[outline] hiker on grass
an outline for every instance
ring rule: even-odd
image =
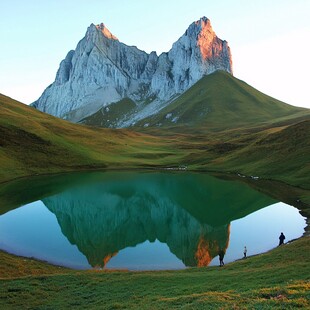
[[[279,246],[283,244],[285,239],[285,236],[282,231],[281,234],[279,237]]]
[[[244,254],[244,258],[243,256],[244,260],[247,256],[247,249],[245,245],[244,247],[244,253],[243,251]]]

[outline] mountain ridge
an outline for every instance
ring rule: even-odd
[[[182,94],[173,100],[165,107],[155,114],[140,120],[137,123],[133,124],[133,128],[138,129],[142,127],[169,128],[181,128],[189,130],[192,128],[222,129],[242,127],[251,125],[256,126],[260,126],[279,121],[283,118],[302,116],[303,113],[308,114],[307,109],[295,107],[280,101],[265,94],[257,90],[245,82],[236,78],[227,72],[219,70],[203,77]],[[81,120],[80,123],[88,125],[103,127],[118,127],[118,119],[120,115],[134,119],[135,105],[131,103],[129,97],[116,103],[111,104],[108,108],[102,108],[95,113]]]
[[[60,64],[55,80],[32,105],[41,111],[76,122],[97,111],[101,108],[128,97],[136,104],[136,119],[155,113],[162,108],[174,98],[186,90],[206,74],[211,73],[219,69],[225,70],[232,74],[232,63],[230,49],[227,42],[218,38],[213,30],[209,19],[204,17],[190,25],[183,35],[173,44],[171,50],[158,56],[155,52],[147,53],[134,46],[129,46],[117,40],[115,36],[102,24],[96,26],[92,24],[88,28],[85,36],[78,44],[74,51],[70,51]],[[128,120],[119,127],[125,127],[132,123]]]

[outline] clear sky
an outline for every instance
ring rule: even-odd
[[[75,48],[79,40],[83,38],[88,26],[92,23],[97,24],[103,22],[112,33],[127,45],[134,45],[147,52],[154,50],[159,54],[170,49],[172,45],[185,31],[192,22],[204,16],[210,19],[214,30],[219,37],[228,41],[232,51],[234,75],[263,92],[278,99],[297,106],[310,107],[310,0],[155,0],[4,0],[0,0],[0,10],[1,14],[0,25],[0,92],[28,104],[36,100],[47,86],[53,82],[60,62],[66,55],[68,51]]]

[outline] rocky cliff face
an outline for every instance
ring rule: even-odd
[[[47,88],[33,106],[40,110],[50,114],[77,122],[101,109],[126,98],[130,99],[136,104],[128,113],[119,115],[117,122],[112,127],[126,127],[145,117],[153,114],[164,107],[176,97],[186,90],[205,75],[218,70],[224,70],[232,74],[232,61],[229,47],[226,41],[220,40],[213,31],[209,20],[204,17],[191,24],[182,37],[174,43],[170,51],[159,56],[154,52],[149,54],[134,47],[123,44],[102,24],[96,26],[92,24],[88,29],[85,36],[78,44],[75,51],[70,51],[60,65],[54,83]]]

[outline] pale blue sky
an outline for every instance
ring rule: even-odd
[[[155,50],[158,54],[169,50],[171,46],[185,31],[189,24],[203,16],[207,16],[211,21],[214,30],[220,38],[228,41],[232,52],[234,68],[234,75],[267,94],[294,105],[310,107],[309,77],[310,67],[310,0],[226,0],[221,1],[217,0],[113,0],[49,0],[0,0],[1,17],[0,22],[0,92],[28,104],[37,99],[48,85],[53,82],[60,62],[70,49],[75,49],[78,42],[85,34],[87,27],[92,23],[104,22],[108,29],[124,43],[130,45],[135,45],[139,48],[148,52]]]

